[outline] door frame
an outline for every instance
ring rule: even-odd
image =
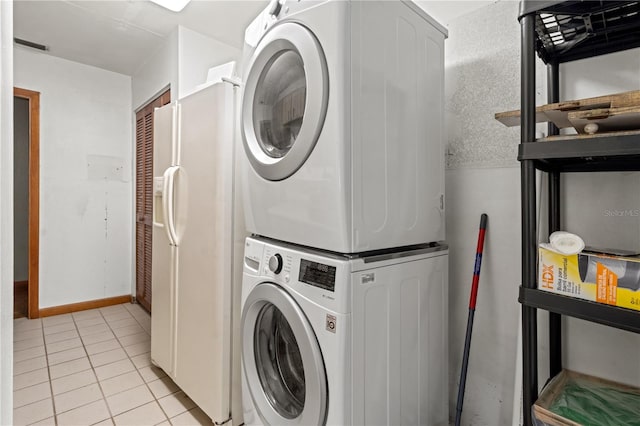
[[[138,193],[138,167],[137,142],[138,134],[137,127],[138,113],[150,107],[155,104],[157,104],[155,108],[166,105],[171,102],[171,86],[168,85],[141,106],[133,111],[133,157],[134,161],[132,165],[133,169],[133,173],[135,177],[133,181],[133,237],[133,269],[132,267],[133,277],[132,290],[134,301],[147,310],[147,302],[144,298],[140,298],[138,282],[139,267],[138,258],[138,235],[137,228],[139,224],[138,209],[137,201]],[[149,300],[149,313],[151,313],[151,303]],[[151,216],[149,224],[152,226]],[[153,156],[153,147],[150,154]],[[151,163],[153,169],[153,158]],[[152,139],[152,147],[154,142]],[[151,246],[147,249],[151,250]],[[149,215],[152,216],[152,211]]]
[[[28,225],[28,238],[29,242],[28,259],[28,319],[39,318],[40,314],[39,309],[39,202],[40,156],[40,92],[14,87],[14,97],[25,99],[29,101],[29,198]]]

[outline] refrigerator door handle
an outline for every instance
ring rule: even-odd
[[[175,228],[175,224],[174,217],[175,213],[174,209],[175,205],[174,200],[174,181],[175,175],[179,169],[179,166],[171,166],[164,172],[164,185],[163,210],[165,221],[165,227],[170,245],[177,246],[178,244],[178,240]]]
[[[172,106],[172,165],[180,165],[180,148],[181,140],[180,142],[181,126],[181,109],[179,103],[175,102]]]

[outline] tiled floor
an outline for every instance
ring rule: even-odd
[[[124,304],[114,306],[33,320],[22,318],[14,320],[14,425],[125,425],[211,425],[209,418],[159,369],[150,364],[150,316],[139,305]]]

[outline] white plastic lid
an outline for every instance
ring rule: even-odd
[[[585,245],[584,241],[578,235],[562,231],[556,231],[550,235],[549,239],[552,250],[565,255],[572,255],[580,253],[584,249]]]

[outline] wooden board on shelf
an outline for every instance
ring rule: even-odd
[[[569,120],[569,114],[573,112],[585,111],[597,109],[621,109],[633,107],[640,108],[640,90],[636,90],[617,94],[562,102],[544,105],[536,108],[536,122],[553,122],[558,128],[569,128],[573,127],[573,123]],[[495,119],[509,127],[520,126],[520,110],[495,113]]]
[[[619,131],[626,131],[634,129],[640,129],[640,105],[633,107],[611,108],[601,108],[582,111],[576,111],[568,113],[568,120],[579,133],[588,133],[584,131],[586,124],[596,124],[598,127],[596,134]]]
[[[640,136],[640,130],[634,130],[632,131],[624,131],[606,132],[594,134],[582,134],[560,135],[547,137],[536,140],[542,142],[552,141],[573,140],[583,140],[603,137],[610,136]]]

